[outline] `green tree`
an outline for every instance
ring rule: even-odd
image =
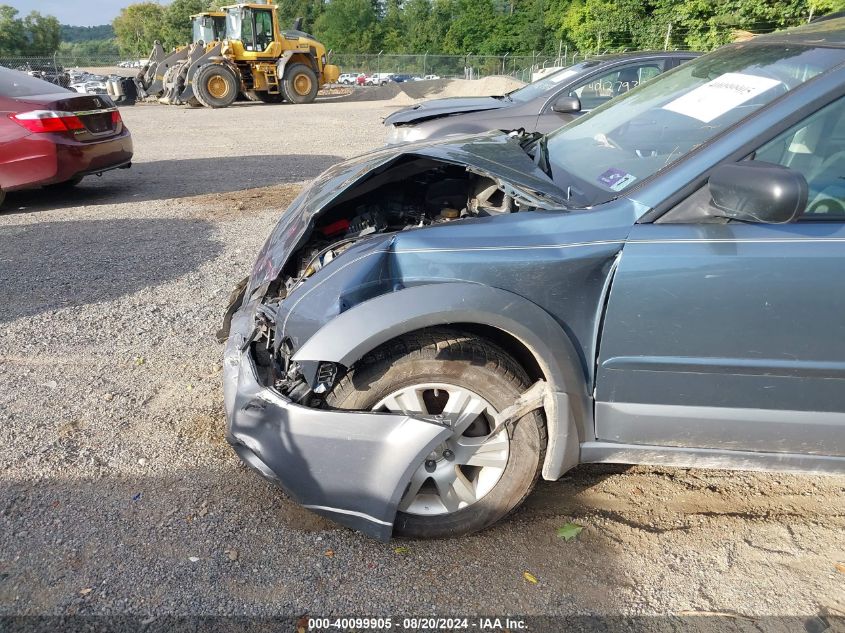
[[[545,8],[546,0],[508,0],[500,9],[492,39],[488,45],[482,48],[486,52],[497,55],[508,53],[515,55],[525,55],[537,51],[543,51],[546,47],[549,31],[545,22]]]
[[[113,39],[114,37],[114,32],[113,28],[110,24],[87,27],[81,26],[61,25],[61,29],[60,34],[62,42],[69,43],[99,40],[99,41]]]
[[[22,19],[18,18],[18,11],[9,5],[0,5],[0,54],[9,56],[28,55],[48,55],[54,53],[58,48],[60,40],[60,24],[55,17],[42,15],[35,10]]]
[[[23,19],[22,24],[26,37],[29,51],[33,53],[50,54],[54,52],[58,49],[60,41],[60,24],[57,18],[50,16],[43,16],[39,12],[33,11]]]
[[[314,25],[315,35],[330,49],[344,52],[355,53],[376,52],[378,22],[375,10],[370,0],[332,0]]]
[[[456,11],[456,0],[432,0],[430,13],[422,31],[428,44],[426,49],[436,53],[442,53],[446,52],[444,44],[453,17]]]
[[[401,15],[401,29],[405,40],[404,47],[407,52],[414,53],[425,53],[429,51],[438,51],[437,41],[433,40],[428,30],[428,23],[432,10],[432,3],[428,0],[407,0],[403,3]]]
[[[317,20],[323,12],[325,7],[323,0],[279,0],[274,3],[278,6],[277,13],[281,31],[283,31],[291,28],[294,22],[298,18],[303,18],[303,28],[307,31],[313,29]]]
[[[381,47],[388,51],[395,53],[406,53],[411,51],[406,38],[406,24],[403,23],[403,8],[399,0],[386,0],[385,13],[379,24],[379,43]]]
[[[18,11],[12,7],[7,5],[0,5],[0,55],[12,56],[21,54],[26,45],[26,40],[22,22],[17,17]]]
[[[160,40],[164,37],[163,24],[165,13],[165,7],[153,2],[145,2],[132,4],[122,9],[120,13],[113,21],[113,25],[119,48],[122,54],[135,56],[139,58],[148,54],[156,40]]]
[[[160,38],[166,48],[184,46],[192,41],[192,28],[190,16],[200,13],[205,11],[208,3],[204,0],[174,0],[165,8]]]
[[[455,0],[453,7],[453,14],[447,31],[443,39],[442,50],[447,53],[458,54],[489,52],[490,42],[497,25],[497,13],[493,0]]]

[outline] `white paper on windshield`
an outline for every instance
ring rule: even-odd
[[[734,108],[778,85],[780,81],[771,78],[739,73],[726,73],[663,106],[664,109],[706,122],[710,122]]]
[[[577,74],[577,71],[571,70],[563,70],[558,73],[554,73],[547,78],[552,82],[556,84]]]

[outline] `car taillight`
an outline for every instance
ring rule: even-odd
[[[122,118],[119,112],[120,111],[114,110],[111,117],[112,123],[115,128],[118,124],[122,123]]]
[[[9,115],[9,118],[28,130],[35,133],[65,132],[69,132],[86,129],[81,120],[75,114],[67,112],[43,110],[36,110]]]

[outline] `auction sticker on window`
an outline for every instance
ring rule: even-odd
[[[551,82],[555,83],[559,83],[564,80],[569,78],[577,74],[577,72],[572,70],[563,70],[556,73],[553,73],[548,77]]]
[[[705,122],[710,122],[725,113],[776,86],[782,82],[771,78],[739,73],[727,73],[720,76],[663,106],[663,109],[675,112]]]
[[[598,182],[609,189],[616,192],[621,191],[636,180],[635,176],[617,168],[610,168],[598,177]]]

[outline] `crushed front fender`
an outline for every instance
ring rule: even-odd
[[[241,350],[245,336],[240,332],[247,324],[242,312],[233,318],[233,329],[226,348],[224,364],[224,395],[227,419],[226,437],[240,457],[263,476],[281,485],[291,498],[310,510],[384,541],[390,539],[398,505],[414,471],[431,451],[451,434],[451,430],[440,422],[393,414],[316,409],[295,404],[276,391],[260,384],[249,348]]]

